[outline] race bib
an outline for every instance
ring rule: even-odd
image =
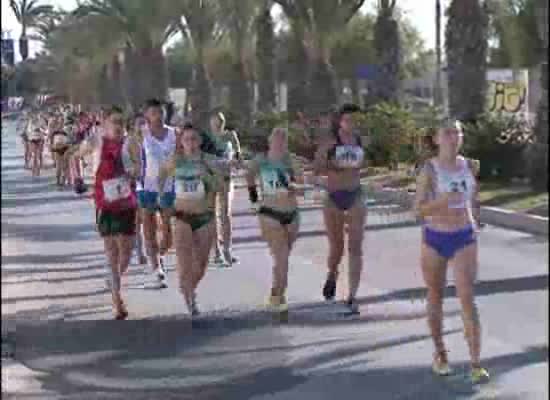
[[[176,197],[180,199],[187,200],[201,200],[205,197],[205,193],[206,193],[203,181],[198,178],[193,179],[177,179],[175,186]]]
[[[288,193],[288,190],[285,184],[277,170],[273,169],[266,169],[261,172],[262,185],[264,194],[269,195],[274,195],[279,194]],[[289,182],[288,176],[286,176],[286,181]]]
[[[67,145],[68,143],[67,137],[63,135],[58,135],[60,134],[53,136],[53,144],[55,147],[59,147]]]
[[[129,182],[125,177],[120,177],[112,179],[103,181],[104,198],[106,202],[110,203],[127,198],[131,195],[131,190]]]
[[[39,132],[33,131],[32,133],[31,131],[30,137],[29,135],[30,140],[41,140],[42,138],[42,134]]]
[[[471,189],[469,186],[469,182],[465,176],[455,177],[457,178],[447,179],[443,179],[441,187],[443,192],[452,193],[461,193],[459,200],[451,202],[449,205],[450,208],[465,208],[467,201],[471,195]]]
[[[335,148],[335,157],[334,157],[336,165],[341,168],[359,168],[362,166],[364,157],[364,152],[362,148],[358,146],[340,145]]]

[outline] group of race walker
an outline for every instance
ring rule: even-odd
[[[299,234],[300,218],[300,198],[313,187],[322,187],[322,210],[328,243],[327,276],[321,293],[327,301],[335,300],[339,269],[346,240],[348,244],[348,292],[343,304],[348,315],[359,314],[357,295],[363,267],[363,239],[368,207],[366,191],[361,182],[361,170],[366,167],[366,144],[354,119],[360,108],[347,104],[335,112],[322,114],[317,132],[304,134],[315,158],[305,163],[289,152],[287,128],[280,126],[265,134],[267,145],[251,159],[244,160],[236,131],[227,127],[222,112],[211,113],[209,129],[203,130],[188,122],[174,127],[166,125],[161,101],[152,99],[147,101],[140,112],[129,118],[116,106],[96,112],[73,113],[68,105],[47,113],[34,112],[26,117],[21,131],[25,147],[25,166],[36,176],[40,174],[45,146],[52,152],[58,186],[73,185],[78,193],[86,191],[83,178],[84,166],[91,167],[97,230],[104,241],[115,320],[127,319],[128,312],[121,293],[121,279],[128,269],[134,248],[141,264],[148,264],[151,287],[167,287],[164,257],[173,245],[175,250],[178,285],[192,318],[200,314],[196,297],[198,287],[209,265],[211,250],[215,247],[214,264],[229,268],[238,261],[231,252],[231,206],[235,170],[244,169],[249,201],[258,218],[262,236],[266,241],[273,259],[272,284],[267,307],[276,314],[289,311],[286,297],[290,254]],[[464,130],[460,122],[445,118],[428,138],[431,154],[419,169],[413,210],[422,222],[422,240],[420,244],[420,263],[427,290],[427,318],[435,349],[432,370],[439,375],[450,375],[451,371],[443,338],[443,298],[448,264],[452,262],[457,294],[461,304],[464,332],[471,359],[471,379],[475,384],[488,380],[489,374],[480,364],[481,330],[474,292],[478,266],[479,207],[478,180],[479,162],[460,156]]]

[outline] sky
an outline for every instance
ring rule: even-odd
[[[419,31],[426,44],[426,48],[435,48],[435,0],[398,0],[397,3],[403,10],[412,23]],[[1,23],[2,31],[11,31],[11,38],[18,38],[20,33],[20,28],[9,6],[9,0],[1,0]],[[68,10],[74,8],[77,2],[76,0],[43,0],[42,3],[61,7]],[[363,10],[372,10],[376,6],[377,0],[366,0]],[[40,47],[39,43],[30,41],[29,46],[29,50],[32,56]],[[16,61],[20,60],[17,41],[15,44]],[[443,8],[451,0],[442,0]]]

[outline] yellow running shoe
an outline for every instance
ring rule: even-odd
[[[485,368],[479,367],[477,367],[472,369],[471,374],[471,379],[473,384],[483,383],[489,381],[490,377],[489,373],[488,372]]]
[[[451,374],[452,370],[449,365],[447,359],[446,352],[442,352],[440,353],[436,353],[434,356],[434,360],[432,365],[432,369],[433,373],[439,376],[447,376]]]
[[[284,296],[270,296],[268,303],[268,306],[271,311],[275,312],[279,312],[279,313],[288,311],[288,305],[286,301],[286,297]]]

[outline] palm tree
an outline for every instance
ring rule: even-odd
[[[111,102],[110,92],[120,88],[119,82],[102,82],[102,73],[111,60],[118,47],[117,42],[111,40],[113,31],[100,20],[93,17],[77,17],[73,15],[67,15],[62,21],[46,38],[45,46],[48,56],[44,58],[44,74],[49,76],[55,89],[61,94],[65,94],[74,102],[85,103],[84,97],[97,99],[98,102]]]
[[[151,97],[165,99],[167,95],[167,73],[163,51],[163,46],[177,31],[181,14],[170,0],[157,0],[153,2],[149,0],[85,0],[77,9],[74,14],[81,18],[89,17],[105,26],[110,31],[112,43],[117,44],[117,52],[126,49],[125,62],[129,64],[125,72],[133,74],[127,81],[138,86],[132,90],[127,88],[129,92],[135,93],[131,100],[134,107]],[[114,55],[110,53],[109,58],[113,59]]]
[[[338,81],[333,67],[330,60],[333,39],[336,32],[342,30],[363,4],[365,0],[325,0],[321,1],[309,0],[274,0],[281,5],[285,14],[295,25],[296,33],[302,34],[309,61],[308,76],[309,89],[308,94],[310,105],[310,110],[316,112],[326,110],[338,102]]]
[[[221,40],[223,33],[223,28],[218,19],[219,11],[218,0],[182,0],[183,21],[180,20],[178,26],[184,37],[190,44],[194,52],[193,84],[191,89],[189,102],[192,108],[192,117],[195,123],[202,127],[206,128],[208,121],[208,113],[210,112],[212,96],[212,84],[207,65],[206,57],[208,50],[215,46]]]
[[[257,0],[225,0],[220,3],[220,17],[224,23],[234,51],[233,78],[230,84],[230,110],[242,120],[238,121],[244,126],[248,126],[251,116],[253,93],[251,85],[252,79],[252,69],[251,62],[253,49],[254,29],[255,20],[258,13],[258,4]]]
[[[53,9],[52,5],[46,5],[40,4],[40,0],[10,0],[10,6],[18,22],[21,26],[21,33],[19,43],[20,53],[23,60],[28,59],[28,43],[27,30],[34,27],[40,17],[52,13]]]
[[[488,19],[486,10],[479,0],[452,0],[448,10],[448,20],[446,28],[446,41],[447,69],[449,93],[449,111],[451,116],[461,120],[473,122],[484,111],[486,103],[486,78],[488,43]]]
[[[378,13],[375,25],[374,38],[374,43],[376,55],[378,62],[378,70],[373,83],[371,96],[375,102],[381,101],[397,102],[399,95],[399,88],[402,59],[402,55],[401,42],[398,23],[395,17],[396,5],[396,0],[378,0]]]
[[[276,59],[275,48],[276,43],[275,41],[274,22],[271,13],[272,0],[264,0],[261,11],[256,21],[256,33],[257,37],[256,44],[257,66],[257,77],[259,97],[258,102],[258,110],[264,112],[274,111],[276,103],[275,70],[275,63]]]
[[[52,11],[52,12],[41,15],[36,21],[33,27],[35,32],[34,34],[29,35],[29,39],[39,41],[45,43],[50,35],[61,23],[66,14],[62,11]]]

